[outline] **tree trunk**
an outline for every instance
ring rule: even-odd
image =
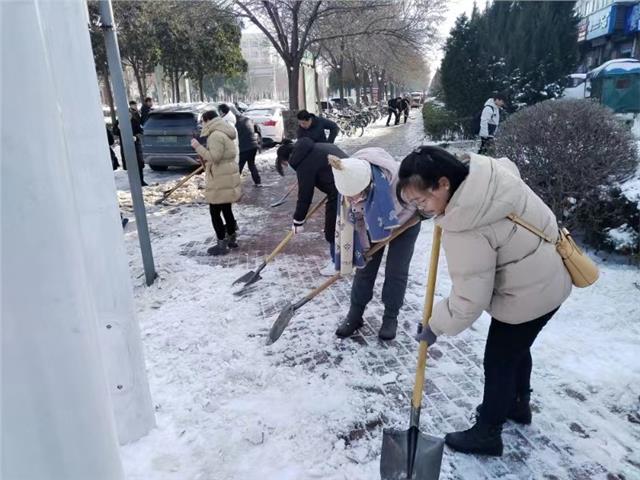
[[[339,70],[339,80],[340,102],[340,110],[342,110],[342,107],[344,103],[344,93],[345,89],[344,74],[344,63],[341,59]]]
[[[140,102],[143,102],[146,91],[144,90],[143,83],[140,72],[138,67],[135,63],[131,62],[131,66],[133,70],[139,92],[140,100]]]
[[[204,96],[204,75],[202,74],[198,76],[198,83],[200,95],[200,101],[203,102],[205,101]]]
[[[314,77],[314,84],[317,106],[319,115],[322,115],[323,112],[322,107],[320,96],[319,81],[319,76],[316,68],[317,66],[317,57],[314,57],[313,61]]]
[[[178,71],[176,70],[174,71],[175,79],[175,101],[176,103],[180,103],[180,87],[179,83],[180,79],[180,75]]]
[[[110,83],[110,78],[108,74],[104,74],[104,78],[105,86],[107,94],[107,99],[109,106],[110,110],[110,114],[112,122],[112,126],[115,125],[116,119],[116,115],[111,84]]]
[[[287,67],[288,82],[289,90],[289,106],[291,112],[297,112],[299,108],[299,86],[300,64],[299,62],[293,62],[293,64]]]

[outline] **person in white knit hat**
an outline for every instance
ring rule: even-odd
[[[363,315],[366,307],[373,295],[373,289],[384,251],[380,250],[369,261],[365,261],[364,253],[374,244],[390,237],[395,229],[401,226],[415,214],[415,207],[401,205],[395,194],[399,164],[389,153],[380,148],[365,148],[355,153],[352,157],[340,159],[330,155],[329,162],[332,167],[336,188],[339,193],[335,251],[336,268],[343,274],[349,274],[356,267],[351,293],[350,309],[346,317],[336,331],[336,335],[342,338],[349,337],[364,325]],[[389,243],[385,271],[385,279],[382,292],[382,301],[385,308],[378,336],[383,340],[395,339],[399,311],[403,304],[408,278],[409,267],[420,226],[419,222]]]

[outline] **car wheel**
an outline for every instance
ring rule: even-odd
[[[168,168],[168,166],[155,165],[149,164],[150,168],[154,171],[166,171]]]

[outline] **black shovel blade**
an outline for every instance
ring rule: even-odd
[[[249,272],[240,277],[233,282],[232,285],[236,285],[239,283],[245,283],[252,279],[256,274],[254,271],[249,271]]]
[[[278,340],[289,323],[295,313],[295,308],[293,304],[289,303],[283,309],[273,324],[271,328],[269,333],[269,337],[267,342],[268,346]]]
[[[380,469],[381,480],[439,480],[445,440],[421,433],[417,427],[412,427],[407,430],[384,429]]]

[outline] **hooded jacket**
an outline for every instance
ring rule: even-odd
[[[316,143],[309,138],[301,138],[295,142],[288,164],[296,171],[298,183],[298,197],[296,209],[293,217],[295,222],[299,224],[303,223],[313,199],[314,188],[317,188],[329,196],[329,203],[337,201],[337,194],[332,170],[327,159],[329,153],[343,159],[349,156],[335,145],[328,143]]]
[[[571,292],[572,282],[555,247],[507,218],[507,214],[514,213],[541,230],[554,240],[559,236],[556,217],[538,196],[522,181],[515,165],[508,158],[497,159],[471,154],[469,175],[452,196],[443,215],[436,218],[436,223],[443,228],[443,244],[452,286],[449,297],[436,304],[429,325],[435,334],[455,335],[467,328],[485,311],[501,322],[512,324],[521,324],[535,319],[559,307]]]
[[[236,125],[236,129],[239,139],[239,151],[242,152],[258,149],[259,148],[258,137],[254,123],[250,118],[241,115],[236,117],[237,118]]]
[[[485,102],[480,119],[480,129],[479,136],[485,138],[494,136],[500,121],[500,116],[499,107],[495,103],[494,99],[490,98]]]
[[[237,137],[235,128],[227,123],[223,118],[216,117],[205,124],[202,129],[201,136],[207,138],[207,146],[198,145],[195,150],[206,162],[205,170],[206,176],[205,197],[208,203],[215,204],[235,203],[241,198],[241,181],[237,164],[238,150],[236,145]]]

